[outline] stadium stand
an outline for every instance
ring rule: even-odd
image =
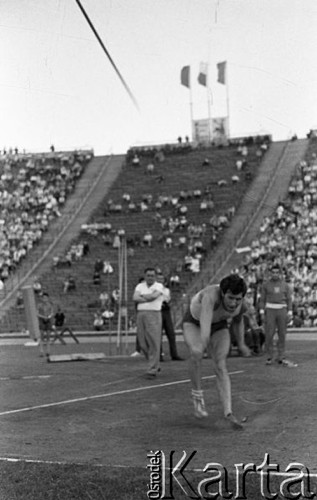
[[[221,241],[224,232],[250,183],[250,177],[244,174],[256,175],[260,160],[256,153],[260,142],[248,141],[248,152],[244,167],[239,173],[239,182],[233,182],[231,177],[237,174],[236,160],[241,157],[241,140],[225,148],[193,149],[186,144],[169,154],[168,147],[161,156],[155,151],[138,151],[139,162],[136,167],[131,160],[136,155],[128,153],[126,165],[104,201],[94,213],[78,238],[70,244],[69,251],[62,257],[58,256],[52,264],[52,271],[40,277],[44,288],[49,291],[54,301],[58,301],[67,275],[72,274],[76,281],[76,289],[62,297],[70,321],[74,328],[91,329],[95,310],[91,305],[96,302],[103,287],[108,293],[117,287],[117,243],[120,238],[120,230],[124,230],[128,248],[129,288],[128,295],[130,299],[133,288],[143,271],[144,263],[150,262],[159,267],[176,283],[179,276],[179,284],[173,287],[175,299],[181,295],[200,268],[206,254]],[[98,257],[110,263],[114,269],[114,274],[100,272],[100,285],[94,281],[94,262]],[[89,254],[83,257],[75,256],[74,248],[88,243]],[[153,236],[152,247],[144,246],[143,239],[147,230]],[[149,175],[146,168],[150,159],[155,165],[155,175]],[[209,165],[202,165],[207,156],[210,160]],[[260,143],[269,142],[268,138],[261,138]],[[130,312],[133,305],[129,302]],[[185,267],[185,255],[188,261]]]
[[[49,290],[55,302],[62,301],[70,323],[76,330],[94,330],[94,318],[101,312],[104,322],[103,329],[112,328],[116,325],[116,301],[114,297],[118,284],[118,246],[124,237],[128,245],[128,260],[129,288],[128,292],[130,321],[133,325],[133,305],[131,301],[131,291],[141,275],[145,265],[152,264],[161,269],[169,277],[175,303],[180,300],[198,276],[206,258],[216,251],[228,230],[243,196],[250,186],[244,167],[237,163],[242,156],[239,144],[227,148],[195,150],[189,148],[170,154],[165,152],[164,157],[158,160],[156,151],[149,156],[141,151],[128,153],[125,166],[103,202],[93,213],[88,224],[84,225],[78,238],[72,242],[64,256],[53,260],[50,272],[40,277],[44,288]],[[296,193],[304,203],[314,205],[315,171],[316,155],[314,141],[311,139],[306,162],[301,164],[290,185],[289,196],[294,198],[294,185]],[[249,145],[247,153],[248,170],[255,176],[264,153],[259,156],[257,145]],[[313,325],[317,314],[312,313],[312,308],[317,309],[310,292],[306,289],[305,302],[311,301],[309,325]],[[65,280],[70,274],[75,278],[76,288],[63,294]],[[251,287],[254,276],[254,264],[244,262],[241,272],[248,269]],[[275,219],[280,217],[282,207],[289,212],[288,201],[280,203]],[[303,317],[303,304],[299,304],[300,316],[303,324],[308,325],[308,319]],[[149,175],[147,167],[150,161],[154,164],[154,171]],[[99,298],[105,294],[110,298],[106,303]],[[306,261],[313,258],[309,247]],[[133,163],[136,153],[139,160],[138,164]],[[98,259],[100,268],[95,270]],[[150,235],[150,243],[144,238]],[[270,244],[274,241],[269,233]],[[301,181],[306,189],[301,190]],[[93,278],[97,271],[98,279]]]
[[[72,193],[87,164],[91,160],[92,154],[76,152],[59,154],[52,152],[48,154],[35,155],[31,154],[7,153],[0,156],[0,233],[1,237],[0,250],[0,279],[5,284],[11,273],[15,272],[21,262],[32,248],[39,243],[42,237],[49,229],[51,221],[60,216],[60,211],[67,199]]]
[[[273,263],[279,264],[287,281],[291,284],[293,292],[293,320],[290,326],[307,328],[317,326],[317,288],[316,284],[317,272],[317,232],[316,228],[317,210],[317,139],[311,137],[304,160],[300,161],[288,187],[287,196],[279,202],[277,207],[270,216],[265,216],[261,224],[256,238],[251,241],[249,251],[245,253],[238,271],[244,276],[254,293],[254,304],[257,308],[261,285],[266,278],[268,270]]]

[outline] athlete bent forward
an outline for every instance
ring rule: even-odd
[[[230,348],[230,341],[229,326],[231,322],[240,352],[246,356],[251,354],[244,341],[244,329],[243,314],[247,311],[247,306],[244,300],[247,288],[245,281],[239,275],[233,274],[222,279],[219,285],[209,285],[197,293],[192,299],[188,310],[185,315],[183,326],[184,338],[190,352],[189,363],[189,368],[192,387],[192,395],[194,406],[194,413],[197,418],[203,418],[208,416],[205,406],[201,382],[202,361],[205,350],[209,344],[217,381],[217,385],[225,417],[235,429],[242,429],[243,426],[232,413],[231,388],[230,378],[227,370],[226,361]]]

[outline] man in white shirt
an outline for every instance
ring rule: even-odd
[[[144,281],[140,282],[136,287],[133,295],[133,299],[137,306],[137,334],[140,346],[148,361],[148,367],[146,377],[150,379],[155,378],[159,370],[160,358],[160,351],[162,331],[162,320],[161,311],[164,298],[163,291],[163,284],[156,282],[156,272],[154,268],[149,267],[144,270]]]

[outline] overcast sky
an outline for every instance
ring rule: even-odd
[[[52,142],[57,149],[94,148],[96,154],[125,152],[130,145],[175,142],[178,136],[191,135],[190,104],[191,98],[194,119],[208,118],[208,100],[212,103],[210,110],[213,117],[225,116],[229,102],[230,134],[236,136],[272,132],[274,140],[285,139],[295,132],[300,137],[305,137],[310,128],[317,128],[317,0],[80,0],[138,103],[139,111],[134,105],[83,16],[75,0],[0,0],[0,150],[5,146],[36,151],[48,150]],[[209,89],[198,84],[197,78],[201,61],[209,64]],[[180,71],[185,64],[191,66],[191,92],[180,84]],[[227,61],[227,87],[217,82],[217,62]]]

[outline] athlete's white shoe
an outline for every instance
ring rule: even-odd
[[[208,413],[205,408],[205,404],[202,390],[192,390],[192,395],[194,406],[194,413],[195,417],[200,419],[208,417]]]
[[[233,429],[238,430],[242,430],[244,427],[241,422],[239,422],[237,418],[231,413],[225,416],[226,419],[230,424]]]
[[[137,351],[133,352],[130,356],[131,357],[140,357],[142,356],[141,352]]]

